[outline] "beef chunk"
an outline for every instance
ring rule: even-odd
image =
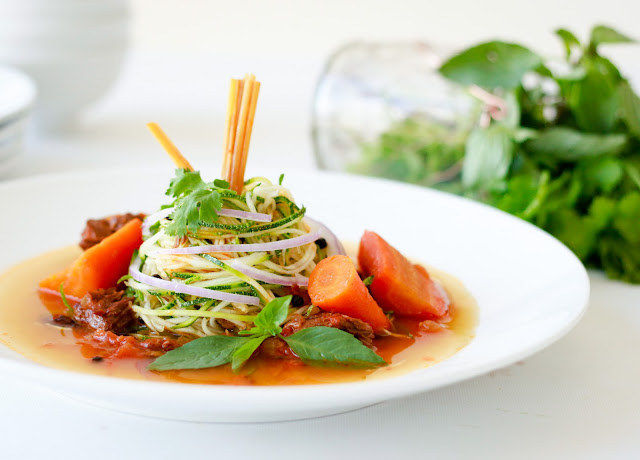
[[[372,347],[373,341],[375,335],[371,326],[363,321],[338,313],[322,312],[308,317],[300,315],[293,315],[289,321],[284,325],[282,335],[289,336],[302,329],[317,326],[323,326],[337,328],[345,331],[353,335],[361,341],[365,346]]]
[[[284,359],[297,358],[297,357],[285,341],[280,338],[276,337],[269,337],[261,344],[258,350],[261,355],[266,356],[271,358]]]
[[[143,220],[145,216],[144,214],[139,214],[135,215],[130,213],[122,214],[108,216],[102,219],[95,219],[88,220],[85,228],[82,234],[82,239],[79,244],[82,249],[86,250],[99,243],[104,239],[117,231],[130,221],[136,218]]]
[[[82,298],[81,302],[74,305],[74,319],[77,323],[86,325],[94,329],[99,330],[110,331],[118,334],[126,331],[136,324],[137,320],[131,305],[134,299],[131,297],[124,297],[124,291],[118,291],[114,288],[110,288],[106,290],[101,289],[89,292]]]
[[[104,349],[102,358],[146,358],[157,357],[188,342],[188,338],[182,337],[173,338],[171,337],[153,337],[140,341],[132,336],[122,335],[117,335],[110,331],[98,330],[91,337],[92,341],[101,344]]]

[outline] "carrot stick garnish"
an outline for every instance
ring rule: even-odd
[[[147,126],[154,136],[162,146],[171,158],[177,167],[193,171],[193,168],[185,157],[180,152],[164,132],[157,124],[152,122],[147,124]]]
[[[260,85],[256,80],[254,75],[248,75],[242,80],[231,80],[225,136],[222,171],[222,178],[229,182],[232,190],[241,193],[243,188],[248,152]]]

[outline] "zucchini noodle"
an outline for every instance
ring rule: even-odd
[[[327,256],[327,250],[312,242],[288,249],[256,252],[214,252],[203,254],[178,254],[156,253],[160,249],[168,249],[197,246],[229,244],[253,244],[268,243],[302,236],[312,233],[313,229],[304,219],[306,210],[296,205],[288,189],[260,176],[246,181],[242,195],[229,191],[221,192],[223,208],[271,215],[271,222],[259,222],[228,216],[220,216],[214,224],[200,227],[198,231],[182,238],[165,234],[165,229],[171,222],[169,217],[163,217],[155,227],[153,236],[148,234],[137,255],[142,260],[140,272],[146,275],[186,286],[259,298],[259,305],[217,300],[164,290],[132,279],[126,281],[129,293],[135,296],[134,311],[150,330],[157,333],[171,332],[202,337],[212,335],[228,334],[228,329],[245,330],[251,328],[255,315],[273,298],[291,293],[293,288],[277,283],[290,280],[281,277],[306,280],[318,262]],[[261,281],[245,274],[230,265],[233,260],[234,267],[246,266],[273,280]]]

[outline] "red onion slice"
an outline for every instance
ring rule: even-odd
[[[60,292],[53,289],[43,287],[39,287],[38,289],[39,291],[47,294],[54,295],[61,298],[62,296]],[[79,303],[81,302],[81,298],[69,294],[65,294],[66,299],[67,299],[74,302]]]
[[[224,208],[215,212],[221,216],[226,216],[256,221],[259,222],[272,222],[272,216],[268,214],[262,213],[256,213]]]
[[[225,216],[232,217],[260,222],[272,222],[272,216],[264,213],[256,213],[224,208],[215,212],[220,216]],[[151,226],[160,220],[169,216],[173,212],[174,208],[166,208],[148,216],[144,219],[142,231],[146,233]]]
[[[245,304],[250,305],[259,305],[259,301],[258,297],[230,293],[191,286],[180,283],[165,280],[146,275],[139,271],[140,260],[137,258],[129,268],[129,274],[137,281],[154,287],[188,295],[206,298]]]
[[[173,212],[173,208],[166,208],[148,216],[144,219],[142,227],[142,231],[146,233],[153,224],[166,217]]]
[[[272,284],[276,284],[288,286],[298,285],[299,286],[304,287],[308,286],[309,278],[299,275],[291,277],[292,276],[284,276],[271,273],[246,265],[233,259],[231,262],[227,262],[230,266],[244,274],[257,280]]]
[[[327,241],[328,245],[328,249],[327,253],[329,257],[330,256],[339,254],[343,255],[347,255],[346,251],[340,241],[336,236],[327,226],[316,220],[305,216],[305,219],[312,229],[317,229],[320,233],[321,237]]]
[[[166,254],[197,254],[217,252],[265,252],[292,248],[304,245],[315,241],[321,237],[321,233],[319,230],[308,234],[288,239],[265,243],[231,244],[210,245],[194,246],[178,248],[168,248],[160,249],[150,252],[149,255]]]

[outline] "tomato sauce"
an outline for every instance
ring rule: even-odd
[[[77,247],[57,250],[37,257],[12,268],[0,276],[0,342],[34,361],[47,366],[74,371],[123,378],[205,384],[256,385],[289,385],[331,383],[388,378],[430,366],[451,356],[469,343],[473,337],[477,319],[477,308],[474,300],[459,280],[447,274],[431,269],[431,273],[442,282],[452,301],[453,309],[452,320],[443,327],[409,318],[395,318],[394,323],[398,332],[405,336],[379,337],[374,340],[375,351],[390,364],[376,369],[355,369],[309,366],[296,359],[279,359],[260,356],[251,358],[237,375],[232,372],[229,365],[206,369],[169,371],[149,371],[145,368],[154,358],[132,346],[114,355],[115,346],[108,340],[100,342],[93,339],[93,331],[79,327],[71,327],[55,323],[52,315],[64,312],[64,306],[58,297],[48,294],[38,294],[37,287],[40,280],[70,264],[81,253]]]

